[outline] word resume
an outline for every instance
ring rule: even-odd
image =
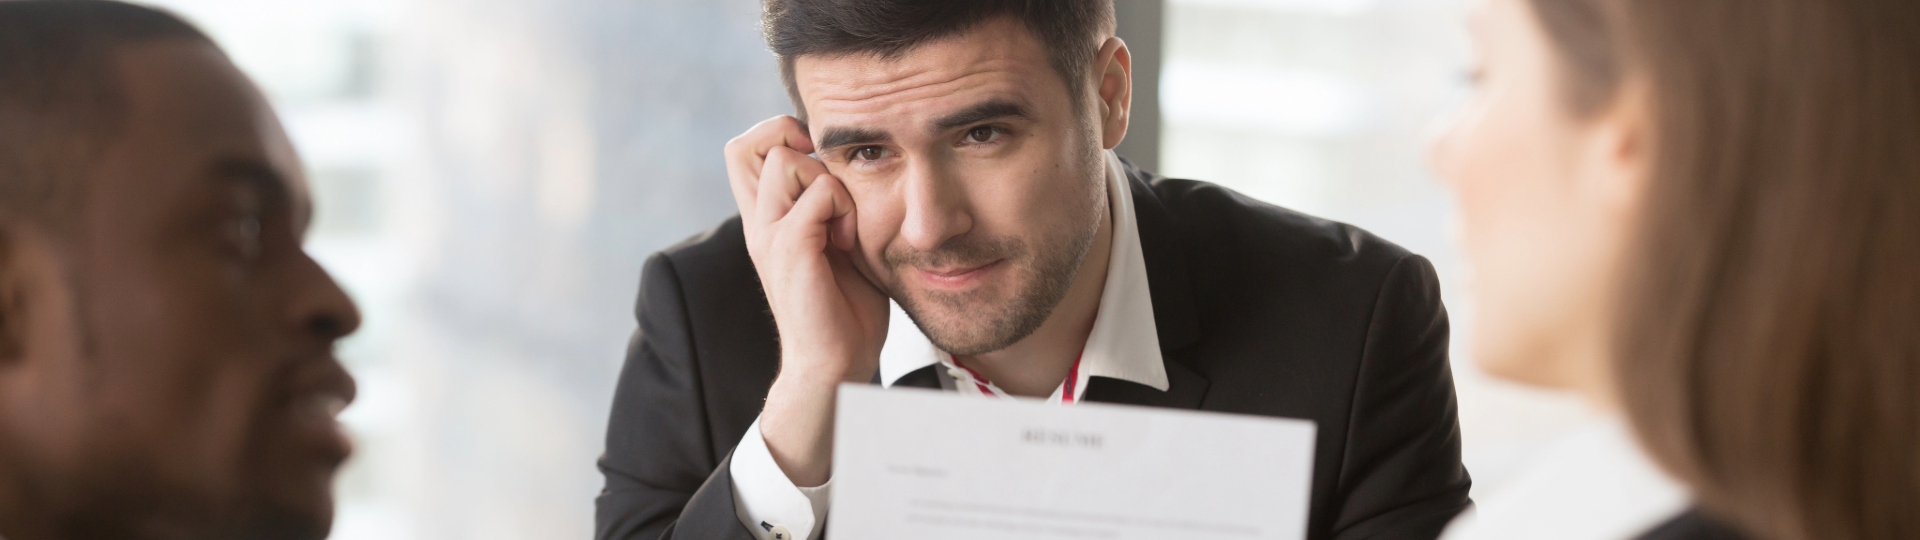
[[[1077,539],[1300,540],[1306,530],[1315,427],[1310,421],[1091,403],[1060,405],[1037,401],[982,399],[935,391],[850,384],[840,387],[837,404],[828,538],[836,540],[955,539],[997,538],[1043,540]]]

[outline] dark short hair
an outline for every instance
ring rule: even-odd
[[[1920,31],[1920,2],[1878,0],[1534,0],[1529,3],[1559,56],[1566,101],[1576,114],[1591,114],[1619,99],[1627,81],[1644,82],[1650,90],[1653,163],[1626,269],[1613,367],[1622,405],[1654,460],[1692,486],[1698,505],[1755,537],[1768,540],[1887,540],[1920,538],[1920,300]]]
[[[1020,21],[1046,49],[1053,69],[1063,78],[1073,103],[1080,104],[1089,80],[1088,73],[1101,44],[1096,40],[1114,30],[1113,0],[764,0],[763,29],[772,52],[779,58],[782,78],[799,115],[804,120],[806,112],[798,91],[793,68],[796,57],[811,55],[869,54],[895,59],[915,47],[934,40],[961,34],[989,21],[1005,17]]]
[[[170,14],[150,8],[103,0],[0,0],[0,220],[27,220],[57,227],[67,213],[86,165],[117,135],[124,120],[126,104],[113,63],[114,56],[125,46],[164,39],[210,40],[195,27]]]

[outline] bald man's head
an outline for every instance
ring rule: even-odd
[[[182,40],[211,43],[203,33],[173,15],[153,9],[115,2],[80,0],[0,0],[0,223],[26,220],[58,231],[72,214],[88,163],[115,137],[124,123],[127,105],[113,64],[117,54],[129,46],[163,40]]]
[[[219,49],[189,25],[160,11],[98,0],[0,1],[0,537],[16,540],[318,540],[332,526],[332,476],[352,449],[335,416],[354,396],[353,380],[333,355],[333,346],[360,323],[353,303],[301,246],[312,211],[301,166],[267,100]]]

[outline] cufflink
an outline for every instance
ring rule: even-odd
[[[759,524],[764,530],[768,531],[770,540],[793,540],[789,530],[782,526],[776,526],[764,521]]]

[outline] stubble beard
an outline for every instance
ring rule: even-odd
[[[1078,205],[1084,226],[1061,234],[1041,236],[1046,243],[1034,247],[1019,238],[955,237],[935,251],[919,251],[896,246],[885,250],[884,259],[897,276],[910,267],[974,267],[1002,259],[1013,275],[996,285],[958,293],[894,287],[889,293],[923,333],[939,350],[964,357],[1002,350],[1027,338],[1042,326],[1069,291],[1098,234],[1103,214],[1099,211],[1106,188],[1106,167],[1096,151],[1086,170],[1095,174],[1082,181],[1088,192]],[[1006,286],[1014,289],[1006,300],[996,301]]]

